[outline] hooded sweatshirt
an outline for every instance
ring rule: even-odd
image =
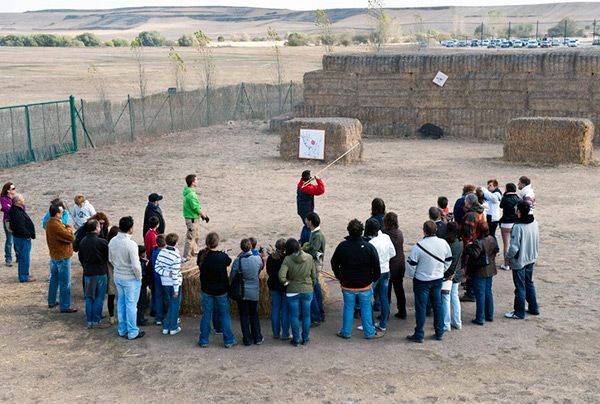
[[[378,253],[374,246],[360,237],[347,236],[337,247],[331,259],[331,263],[332,269],[336,277],[340,282],[342,289],[346,289],[354,291],[366,290],[371,288],[371,284],[379,279],[381,272]]]
[[[307,293],[312,292],[316,281],[316,274],[313,259],[310,255],[300,250],[299,252],[285,257],[279,272],[279,279],[281,283],[285,285],[287,283],[286,293]]]
[[[510,260],[510,269],[517,270],[521,269],[527,265],[532,264],[537,260],[539,249],[539,225],[531,214],[526,218],[519,218],[512,228],[510,246],[505,257]]]
[[[200,218],[199,213],[201,210],[201,206],[198,199],[195,188],[189,187],[186,186],[183,190],[183,217],[186,219],[196,219]]]
[[[484,215],[484,210],[483,206],[478,203],[474,203],[466,212],[464,218],[464,222],[462,231],[463,237],[463,241],[465,245],[473,241],[478,236],[476,231],[478,223],[487,221]]]

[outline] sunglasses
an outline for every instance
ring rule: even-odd
[[[12,186],[12,188],[11,186],[9,190],[11,190],[11,191],[16,189],[16,187]]]

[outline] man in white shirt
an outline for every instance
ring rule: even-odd
[[[431,299],[434,312],[434,323],[436,339],[442,341],[444,330],[441,296],[441,290],[444,272],[448,269],[452,261],[452,252],[447,242],[436,236],[437,225],[429,219],[423,225],[424,238],[417,243],[412,249],[407,260],[407,270],[409,277],[413,277],[413,287],[415,298],[415,307],[416,325],[414,334],[407,337],[410,341],[422,343],[424,339],[424,326],[426,318],[426,309],[428,300]]]
[[[530,213],[533,217],[536,203],[536,196],[531,184],[531,180],[525,176],[521,176],[517,185],[518,189],[518,195],[525,201],[530,205]]]
[[[132,340],[141,338],[145,335],[145,331],[140,331],[136,324],[137,316],[137,304],[140,293],[142,275],[137,243],[132,238],[134,221],[131,216],[121,217],[119,224],[119,233],[109,242],[109,262],[113,265],[114,271],[114,281],[117,288],[118,300],[117,304],[118,326],[118,332],[119,336]]]
[[[396,256],[396,250],[389,236],[381,232],[379,221],[374,218],[367,219],[365,227],[365,237],[370,238],[369,243],[373,245],[377,251],[380,265],[381,274],[378,280],[373,286],[375,295],[377,296],[380,303],[380,315],[379,322],[375,327],[380,331],[385,332],[387,327],[387,322],[390,311],[390,306],[388,298],[388,293],[390,274],[389,261]]]

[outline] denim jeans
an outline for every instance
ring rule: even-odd
[[[271,321],[273,337],[278,338],[287,339],[290,334],[290,324],[288,310],[288,304],[286,294],[285,292],[270,290],[271,304]]]
[[[360,316],[365,338],[370,338],[374,336],[375,330],[373,323],[371,299],[373,295],[373,290],[370,288],[363,291],[353,291],[342,289],[343,301],[344,301],[343,310],[343,317],[342,328],[339,332],[345,337],[350,337],[352,329],[354,317],[354,311],[357,300],[360,308]]]
[[[99,275],[95,276],[84,276],[84,280],[87,292],[93,292],[89,295],[85,295],[86,307],[86,319],[88,326],[98,325],[101,321],[102,317],[102,313],[107,286],[107,275]],[[96,286],[94,291],[88,291],[90,282],[95,282]]]
[[[211,316],[214,322],[215,311],[219,319],[219,323],[222,331],[224,344],[227,345],[235,343],[235,338],[231,326],[229,299],[227,294],[219,295],[220,296],[210,295],[202,292],[202,312],[203,314],[200,323],[200,334],[198,342],[199,345],[204,346],[208,345],[211,328]]]
[[[311,301],[313,300],[313,292],[306,292],[304,293],[300,293],[294,296],[288,296],[287,298],[289,310],[289,321],[291,326],[293,342],[298,343],[300,342],[300,337],[302,338],[302,342],[308,342],[310,338],[311,317],[310,312]],[[300,335],[300,314],[302,317],[302,335]]]
[[[177,297],[174,297],[175,290],[173,286],[163,286],[163,294],[165,298],[168,302],[168,307],[166,315],[163,324],[163,330],[173,331],[177,329],[178,325],[179,311],[181,302],[182,294],[181,287],[178,287],[179,292]]]
[[[71,289],[70,262],[70,258],[55,260],[51,258],[50,261],[50,270],[51,274],[48,291],[48,305],[53,307],[56,303],[57,291],[59,291],[60,311],[65,311],[71,307]]]
[[[413,289],[415,297],[415,310],[416,324],[414,336],[422,340],[424,337],[424,326],[426,319],[426,309],[428,300],[431,299],[431,301],[434,313],[434,325],[436,336],[442,337],[444,333],[444,322],[442,310],[441,295],[441,289],[443,281],[441,278],[437,280],[429,281],[421,281],[415,278],[413,280]]]
[[[250,345],[254,342],[255,344],[263,339],[261,332],[260,322],[258,315],[258,301],[244,300],[239,300],[237,301],[240,317],[240,323],[243,336],[243,341],[244,345]]]
[[[387,328],[387,322],[389,317],[390,309],[390,305],[388,297],[389,282],[390,278],[390,272],[381,273],[380,277],[374,286],[374,292],[377,297],[378,295],[380,306],[380,314],[379,327],[383,329]]]
[[[537,302],[536,291],[533,279],[534,264],[530,264],[520,269],[513,269],[512,274],[515,287],[514,311],[517,316],[524,318],[525,316],[525,303],[527,300],[528,306],[528,311],[535,314],[539,314],[539,307]]]
[[[461,313],[461,308],[458,289],[459,289],[459,283],[452,282],[452,287],[449,294],[442,294],[442,300],[444,324],[444,329],[449,330],[452,326],[458,329],[462,328]]]
[[[160,279],[160,275],[154,273],[154,290],[152,296],[152,302],[155,315],[155,321],[163,322],[164,318],[165,298],[163,295],[162,286]]]
[[[3,221],[3,226],[6,237],[4,248],[5,260],[6,263],[12,263],[13,236],[12,234],[13,233],[8,230],[8,227],[9,223]]]
[[[472,277],[474,294],[476,301],[476,314],[475,318],[476,322],[482,324],[486,321],[493,321],[494,315],[494,310],[492,288],[492,276],[488,277],[476,277]]]
[[[314,287],[313,292],[313,298],[311,302],[310,308],[311,322],[322,322],[325,320],[325,316],[323,302],[323,296],[319,281],[318,280],[319,273],[317,271],[317,280]]]
[[[17,257],[18,261],[18,276],[20,282],[26,282],[29,278],[30,260],[31,244],[31,240],[12,236]]]
[[[141,280],[137,279],[123,279],[115,276],[114,280],[117,291],[117,306],[118,328],[118,333],[121,337],[127,335],[129,339],[134,339],[139,333],[139,329],[137,326],[137,303],[139,296],[141,285]]]

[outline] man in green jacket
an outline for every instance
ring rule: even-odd
[[[197,183],[197,177],[193,173],[185,177],[187,186],[183,190],[183,216],[185,220],[187,229],[183,255],[186,260],[189,260],[192,256],[197,254],[199,249],[198,245],[200,237],[199,228],[201,219],[209,223],[209,217],[203,213],[196,193]]]
[[[319,273],[322,269],[326,240],[324,235],[320,228],[320,218],[316,212],[309,212],[305,220],[306,224],[311,233],[309,241],[303,245],[303,251],[311,255],[313,259],[317,275],[317,280],[314,287],[314,295],[311,304],[311,321],[313,328],[325,321],[325,317],[322,292],[318,279]]]

